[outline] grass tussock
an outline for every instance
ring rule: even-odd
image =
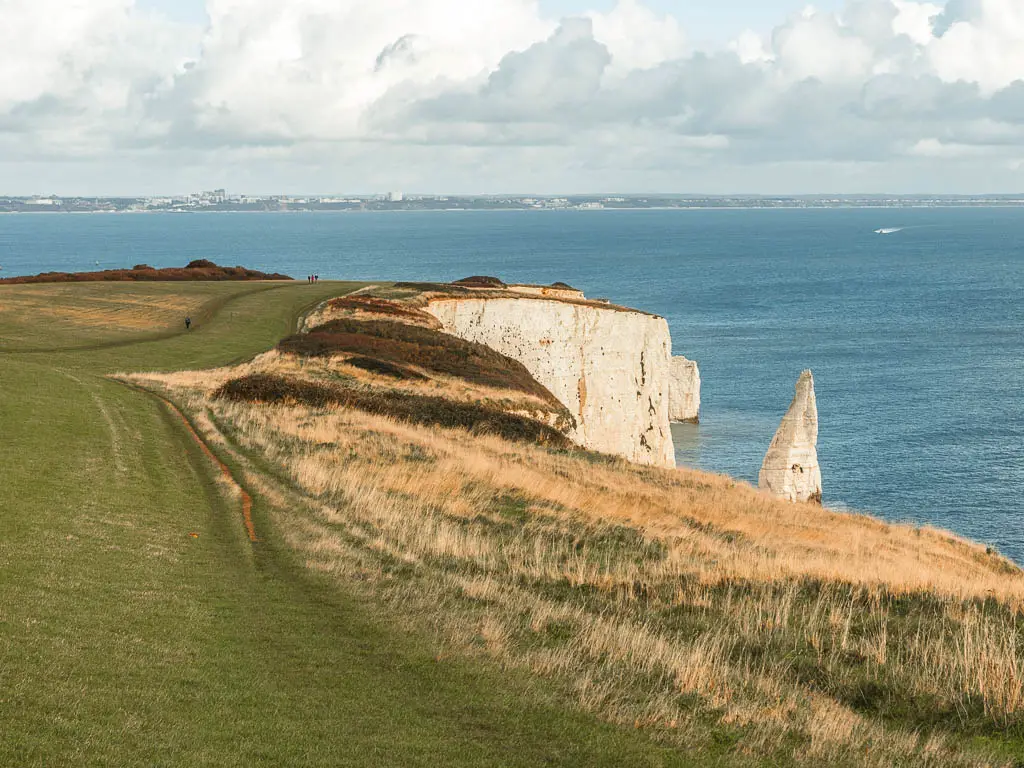
[[[974,766],[1007,764],[985,745],[1024,739],[1024,666],[1021,653],[1024,579],[1019,569],[983,548],[938,530],[889,525],[870,518],[780,502],[728,478],[687,470],[672,472],[445,428],[427,427],[364,410],[323,410],[293,400],[273,408],[211,394],[183,378],[165,377],[149,384],[171,387],[232,454],[273,512],[278,529],[312,569],[391,608],[401,621],[438,633],[452,653],[484,655],[556,680],[578,706],[715,760],[765,760],[781,765]]]
[[[280,351],[302,357],[328,357],[346,354],[368,357],[402,366],[413,366],[434,373],[449,376],[480,385],[522,392],[553,404],[558,402],[551,393],[534,379],[522,363],[505,356],[484,345],[466,341],[433,329],[402,323],[378,320],[338,319],[286,339],[277,346]]]

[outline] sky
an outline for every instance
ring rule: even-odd
[[[1013,0],[820,0],[812,6],[787,0],[280,0],[0,0],[0,194],[172,194],[220,187],[246,194],[443,193],[654,193],[719,194],[1024,193],[1024,1]]]
[[[789,15],[803,10],[808,4],[799,0],[727,0],[716,2],[708,0],[652,0],[646,5],[657,13],[671,15],[684,25],[691,38],[713,44],[728,42],[732,37],[746,29],[768,33],[775,24]],[[140,7],[156,9],[171,19],[200,23],[206,20],[205,0],[141,0]],[[539,4],[541,13],[550,18],[558,19],[595,10],[606,12],[615,6],[614,0],[542,0]],[[837,10],[842,4],[837,0],[819,0],[813,5],[820,10]]]

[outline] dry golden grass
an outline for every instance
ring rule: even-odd
[[[395,320],[408,324],[433,329],[440,329],[440,322],[430,314],[402,301],[390,298],[384,298],[378,294],[390,293],[386,289],[382,291],[378,286],[371,285],[345,297],[324,302],[306,315],[301,324],[301,331],[306,332],[335,320],[351,319],[358,320]]]
[[[305,358],[272,350],[243,365],[207,371],[184,371],[160,377],[160,382],[171,386],[198,389],[209,395],[231,379],[266,373],[329,383],[340,380],[357,384],[366,388],[386,389],[401,393],[439,397],[467,403],[476,403],[509,413],[534,419],[550,426],[558,425],[563,417],[563,411],[542,398],[523,392],[496,388],[437,373],[413,366],[408,367],[424,376],[423,380],[399,380],[346,364],[347,359],[356,356],[343,354],[326,358]],[[132,379],[140,377],[126,376]]]
[[[46,284],[29,286],[0,286],[0,324],[51,324],[56,323],[89,331],[108,328],[123,332],[143,332],[177,327],[188,313],[198,312],[209,299],[204,296],[168,293],[161,285],[148,289],[135,284],[129,284],[130,296],[123,286],[102,285],[100,289],[80,284]]]
[[[711,755],[710,732],[734,754],[808,765],[992,765],[1000,762],[967,744],[970,737],[1017,733],[1024,722],[1024,674],[1018,637],[1024,602],[1024,576],[1015,565],[943,530],[886,524],[870,517],[778,501],[729,478],[695,471],[642,468],[591,454],[565,454],[453,430],[427,429],[346,410],[256,406],[213,400],[209,394],[227,378],[270,369],[314,378],[343,373],[372,386],[380,384],[372,374],[328,363],[319,368],[272,352],[239,369],[132,378],[141,385],[168,391],[191,414],[204,435],[245,469],[245,483],[271,507],[277,529],[313,569],[327,574],[346,589],[364,589],[412,626],[430,626],[456,653],[479,653],[560,681],[580,706],[622,724],[648,729],[666,740]],[[459,396],[457,382],[388,383],[389,387],[437,386]],[[254,457],[279,468],[279,476],[257,471]]]

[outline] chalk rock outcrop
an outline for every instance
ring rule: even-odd
[[[818,430],[818,418],[812,371],[803,371],[796,386],[796,395],[777,432],[765,457],[759,476],[759,486],[769,491],[776,496],[797,502],[821,502],[822,484],[816,449]]]
[[[671,361],[671,375],[669,385],[670,421],[695,423],[699,422],[701,379],[697,362],[689,360],[684,357],[673,357]]]
[[[669,388],[671,357],[670,331],[664,318],[618,308],[525,297],[521,298],[446,298],[432,300],[425,309],[439,319],[444,331],[469,341],[480,342],[524,364],[533,376],[565,405],[578,423],[570,438],[586,448],[620,456],[637,463],[674,468],[674,451],[669,422]]]

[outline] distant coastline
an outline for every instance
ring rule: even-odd
[[[181,197],[0,197],[0,213],[52,214],[59,213],[327,213],[515,211],[684,210],[778,210],[1024,208],[1024,195],[990,195],[970,196],[948,195],[754,196],[642,195],[494,196],[406,196],[398,193],[382,196],[344,198],[312,196],[274,196],[266,197],[228,196],[222,189],[214,193],[202,193]]]
[[[220,215],[291,215],[306,214],[329,215],[414,214],[419,213],[480,213],[485,212],[534,213],[619,213],[648,211],[653,212],[762,211],[825,211],[848,210],[901,210],[988,209],[1024,209],[1024,201],[1012,203],[957,203],[902,205],[861,204],[857,205],[813,206],[771,206],[749,205],[713,206],[669,206],[625,207],[594,209],[564,208],[560,209],[506,208],[499,207],[451,208],[435,208],[357,209],[343,210],[300,208],[269,210],[192,210],[180,211],[165,209],[143,210],[54,210],[42,211],[20,210],[0,210],[0,216],[125,216],[174,215],[197,216]]]

